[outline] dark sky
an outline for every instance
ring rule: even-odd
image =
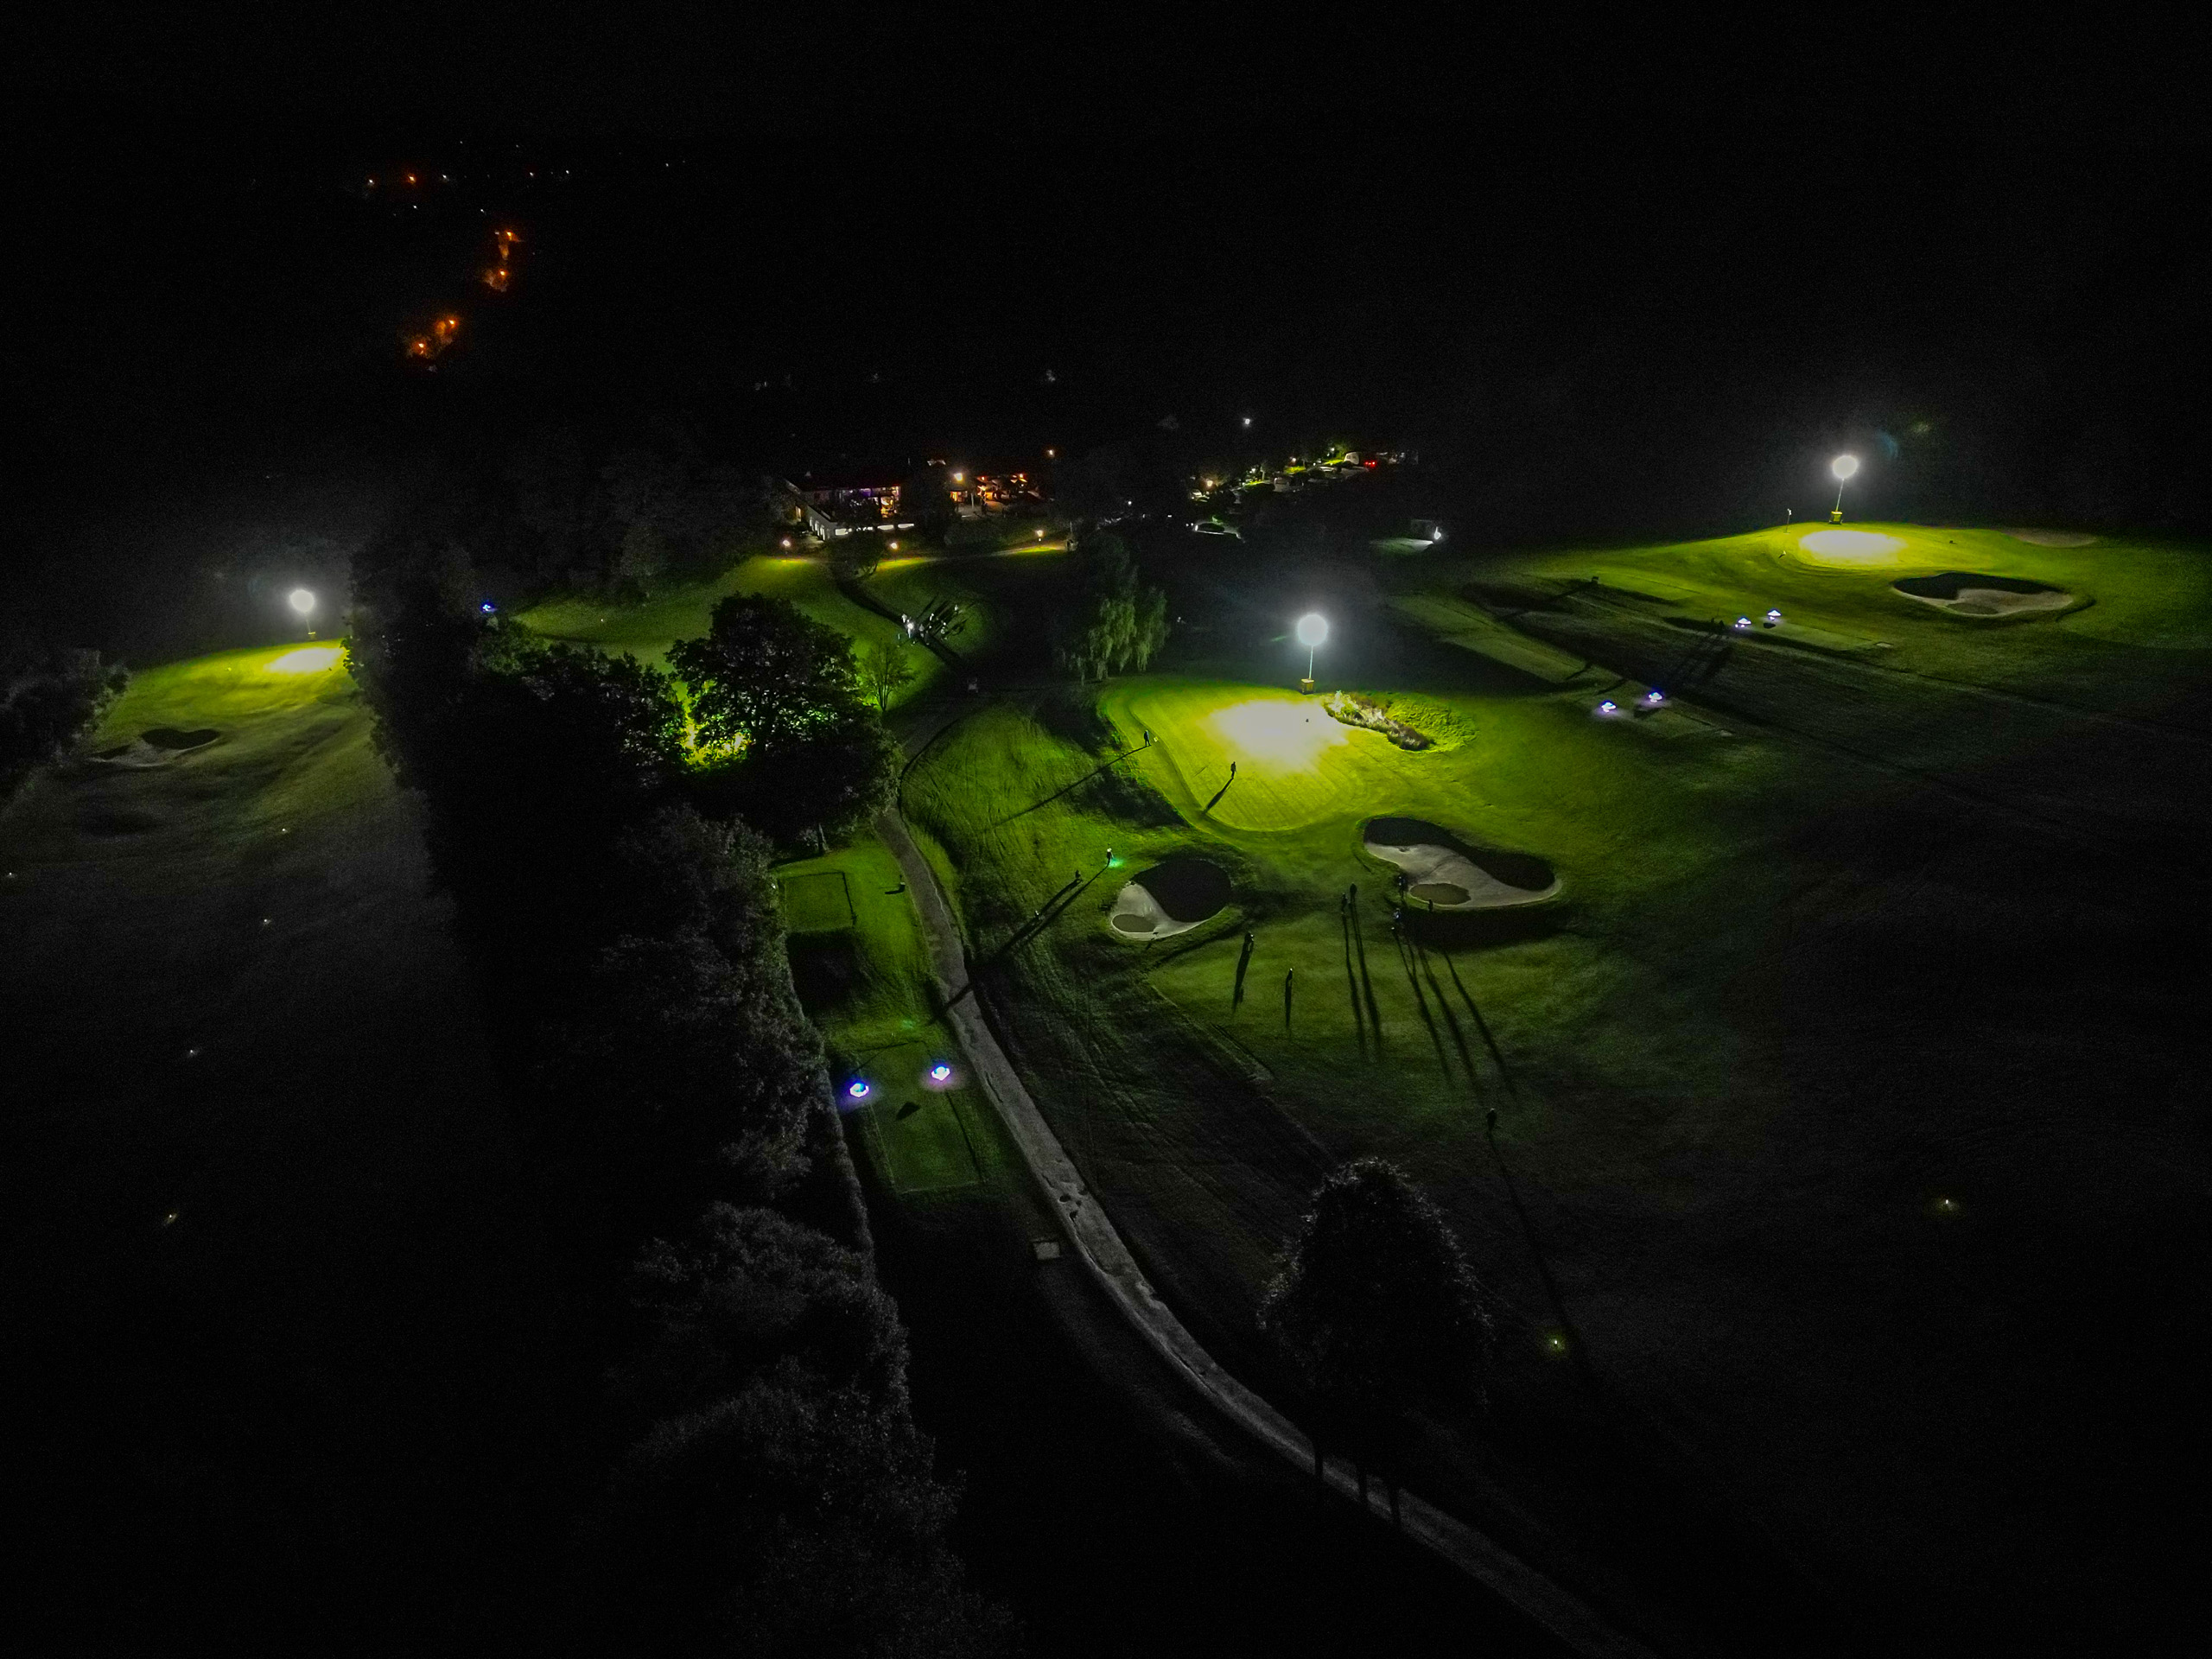
[[[743,442],[874,455],[944,445],[983,451],[1146,429],[1166,414],[1202,433],[1255,410],[1286,444],[1334,436],[1418,445],[1513,533],[1726,520],[1787,502],[1810,455],[1843,442],[1881,450],[1896,511],[2026,512],[2202,524],[2205,287],[2192,260],[2209,181],[2193,41],[2072,35],[2017,21],[1960,50],[1917,31],[1854,17],[1786,40],[1566,23],[1541,39],[1478,18],[1430,33],[1338,11],[1202,33],[1173,12],[1102,11],[1063,25],[938,13],[892,27],[851,8],[298,13],[210,25],[109,5],[34,24],[3,71],[16,129],[19,287],[8,368],[34,413],[27,454],[57,481],[324,430],[372,445],[583,410],[611,419],[696,418]],[[469,338],[429,404],[393,377],[394,336],[452,295],[471,303]],[[511,305],[476,307],[467,281],[486,206],[528,226],[531,257]],[[342,192],[356,173],[406,164],[454,169],[463,183],[398,217]],[[528,162],[576,175],[557,188],[514,176]]]

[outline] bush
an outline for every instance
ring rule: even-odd
[[[95,651],[57,649],[22,652],[0,663],[0,801],[4,801],[35,767],[58,760],[93,727],[128,683],[128,671],[119,664],[106,664]]]

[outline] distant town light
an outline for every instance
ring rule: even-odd
[[[1241,422],[1242,427],[1248,429],[1252,425],[1252,417],[1248,415],[1242,417]]]
[[[792,545],[791,537],[785,537],[781,539],[780,544],[783,549],[789,550]]]
[[[486,614],[495,613],[496,607],[493,602],[487,600],[480,603],[480,613]]]
[[[296,612],[303,617],[313,612],[316,603],[315,595],[308,589],[301,588],[292,590],[288,598],[288,602]]]

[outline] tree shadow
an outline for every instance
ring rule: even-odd
[[[1145,746],[1138,745],[1118,753],[1095,767],[1093,771],[1074,780],[1052,794],[1003,817],[988,826],[995,830],[1067,795],[1109,771],[1131,755],[1141,752]]]

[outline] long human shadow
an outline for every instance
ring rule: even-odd
[[[1251,937],[1249,933],[1241,949],[1236,969],[1232,1001],[1232,1012],[1240,1007],[1243,998],[1248,969],[1254,953],[1254,945]]]
[[[1340,911],[1340,926],[1344,966],[1346,977],[1348,998],[1354,1018],[1356,1041],[1363,1062],[1368,1058],[1366,1028],[1361,1007],[1359,988],[1352,955],[1353,923],[1349,906],[1341,906]]]
[[[1236,780],[1233,773],[1220,789],[1205,804],[1202,810],[1202,815],[1209,814],[1229,791]]]
[[[971,963],[968,982],[945,1000],[946,1010],[973,993],[983,971],[997,967],[1053,923],[1096,879],[1096,873],[1090,876],[1077,876],[1058,890],[1000,945]]]
[[[1376,1060],[1379,1062],[1383,1052],[1383,1032],[1364,948],[1363,934],[1359,926],[1358,899],[1354,896],[1350,906],[1351,941],[1357,960],[1360,982],[1367,1012],[1368,1024],[1373,1033]]]
[[[1440,1068],[1448,1082],[1450,1076],[1448,1056],[1414,968],[1411,941],[1401,931],[1395,935],[1401,964],[1409,988],[1413,992],[1421,1017],[1438,1055]]]
[[[1442,1016],[1453,1044],[1460,1056],[1471,1091],[1478,1087],[1478,1076],[1470,1047],[1459,1022],[1447,1003],[1435,978],[1427,950],[1418,940],[1414,940],[1413,948],[1416,960],[1431,991],[1434,992],[1439,1012]]]
[[[1610,1414],[1610,1407],[1592,1372],[1579,1331],[1567,1312],[1554,1274],[1530,1217],[1521,1197],[1510,1167],[1497,1144],[1494,1122],[1486,1128],[1486,1139],[1507,1190],[1557,1324],[1567,1339],[1568,1354],[1592,1398]]]
[[[994,829],[1001,827],[1065,796],[1103,774],[1131,755],[1141,752],[1147,746],[1141,744],[1120,753],[1096,766],[1094,770],[1051,794],[995,821],[988,827]]]
[[[1451,978],[1499,1073],[1508,1096],[1517,1100],[1517,1090],[1510,1067],[1477,1005],[1458,975],[1455,963],[1449,953],[1439,952],[1444,956]]]

